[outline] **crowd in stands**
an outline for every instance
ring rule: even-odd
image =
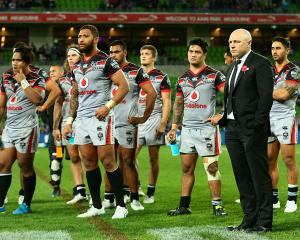
[[[169,11],[173,11],[176,9],[182,11],[194,11],[192,12],[201,11],[207,11],[212,12],[217,11],[232,12],[240,12],[238,11],[247,12],[289,12],[289,4],[300,4],[300,0],[208,0],[183,0],[181,1],[175,0],[112,0],[100,0],[99,10],[112,10],[116,11],[118,10],[122,11],[127,10],[131,10],[136,7],[140,7],[148,11],[161,11],[165,10]]]
[[[295,7],[300,5],[300,0],[180,0],[182,1],[176,0],[99,0],[98,8],[88,10],[91,11],[152,11],[156,12],[167,11],[174,12],[172,11],[181,12],[251,12],[249,13],[258,12],[290,13],[291,8],[294,9]],[[11,11],[30,9],[33,7],[40,7],[49,10],[60,11],[58,4],[58,0],[0,0],[0,10],[5,11],[8,9]],[[71,11],[75,11],[76,7],[76,2],[72,2],[68,3],[75,6]]]
[[[0,3],[0,10],[5,11],[7,11],[9,8],[9,11],[19,10],[23,10],[30,9],[33,7],[44,7],[44,8],[49,10],[57,8],[56,7],[56,0],[1,0]]]

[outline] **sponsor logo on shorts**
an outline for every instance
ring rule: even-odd
[[[102,127],[97,127],[97,130],[98,134],[97,135],[100,141],[104,140],[103,139],[103,135],[104,136],[102,131]]]
[[[283,134],[283,138],[286,139],[288,138],[289,134],[288,132],[284,132]]]

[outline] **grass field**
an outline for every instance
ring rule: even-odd
[[[46,149],[39,149],[35,162],[37,173],[37,187],[32,204],[33,213],[25,216],[14,216],[10,213],[17,207],[17,197],[19,185],[18,166],[14,166],[13,182],[8,194],[9,201],[6,213],[0,215],[0,239],[6,240],[15,239],[63,239],[67,240],[92,239],[164,239],[213,239],[217,240],[242,239],[274,239],[279,240],[300,239],[300,217],[299,210],[293,214],[284,214],[282,208],[274,212],[273,232],[261,235],[253,235],[242,233],[228,233],[224,229],[227,225],[240,224],[242,215],[239,204],[233,203],[238,196],[228,155],[225,147],[220,159],[220,167],[223,184],[222,188],[223,201],[229,216],[221,218],[213,217],[207,182],[202,164],[198,164],[196,172],[196,182],[193,190],[191,206],[192,214],[188,216],[168,217],[166,213],[170,209],[178,206],[180,193],[181,165],[179,157],[172,157],[168,147],[162,147],[161,152],[161,168],[155,198],[155,204],[149,205],[144,204],[146,210],[142,212],[134,212],[128,205],[129,215],[125,220],[111,220],[114,210],[107,210],[105,215],[89,219],[79,219],[75,217],[78,213],[85,210],[88,204],[82,203],[76,206],[69,206],[65,203],[71,196],[72,184],[68,161],[64,161],[62,184],[63,193],[61,197],[51,198],[52,189],[48,183],[48,159]],[[146,191],[149,164],[145,147],[139,156],[140,166],[140,174],[143,190]],[[280,184],[280,198],[282,205],[286,202],[287,194],[286,170],[280,160],[281,173]],[[297,158],[300,159],[300,149],[298,145]]]

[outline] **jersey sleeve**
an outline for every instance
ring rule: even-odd
[[[295,67],[296,68],[293,68],[287,72],[285,83],[296,85],[299,85],[300,81],[300,72],[299,68]]]
[[[180,78],[177,80],[176,87],[176,96],[183,96],[183,93],[182,88],[180,83],[182,82]]]
[[[45,82],[47,82],[51,79],[46,71],[42,69],[40,69],[39,74],[39,76],[45,80]]]
[[[166,74],[163,79],[160,87],[160,91],[163,92],[171,92],[171,84],[170,80]]]
[[[224,88],[225,82],[226,77],[225,76],[222,72],[218,71],[216,74],[215,82],[215,86],[217,90],[220,90],[223,86]]]
[[[37,79],[36,80],[32,86],[32,88],[39,88],[43,90],[44,92],[46,88],[46,86],[45,79],[41,77],[40,77]]]
[[[148,74],[141,68],[140,68],[137,73],[136,78],[136,83],[140,86],[144,84],[150,84],[151,82],[151,81]]]
[[[113,59],[111,58],[107,58],[104,68],[104,73],[105,75],[110,77],[111,76],[116,73],[116,72],[120,70],[119,64]]]

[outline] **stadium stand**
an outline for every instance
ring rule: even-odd
[[[221,12],[241,12],[258,13],[262,12],[283,13],[295,13],[299,12],[300,8],[299,0],[266,0],[262,1],[254,0],[207,0],[186,0],[182,1],[174,0],[107,0],[71,0],[73,1],[65,0],[5,0],[0,2],[0,11],[7,11],[7,9],[14,11],[21,11],[25,9],[33,11],[46,11],[44,10],[69,12],[84,11],[96,12],[101,11],[112,11],[116,12],[120,11],[141,12]]]

